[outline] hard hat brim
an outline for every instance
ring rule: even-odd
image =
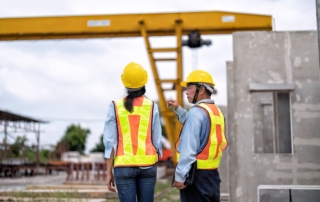
[[[188,82],[184,81],[179,84],[183,87],[187,87],[187,83]]]
[[[215,83],[211,83],[201,82],[190,82],[184,81],[179,84],[183,87],[187,87],[187,84],[190,83],[202,83],[210,85],[214,87],[215,85]]]
[[[183,87],[187,87],[187,82],[185,81],[183,81],[179,84]]]

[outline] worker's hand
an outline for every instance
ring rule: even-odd
[[[178,102],[175,100],[168,100],[167,103],[167,107],[168,107],[172,106],[175,111],[179,106]]]
[[[116,192],[115,186],[114,177],[112,173],[107,173],[107,184],[108,190],[112,192]]]
[[[175,187],[180,190],[185,188],[187,186],[183,184],[185,183],[183,182],[179,182],[175,180],[173,184],[172,183],[172,187]]]

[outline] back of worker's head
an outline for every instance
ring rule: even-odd
[[[148,81],[148,75],[146,70],[140,65],[136,63],[132,62],[125,66],[125,67],[121,76],[122,82],[125,87],[131,91],[138,90],[144,86]]]
[[[124,105],[128,112],[133,112],[133,102],[135,97],[139,97],[145,94],[146,90],[145,85],[148,81],[148,75],[145,69],[140,65],[136,63],[132,62],[125,67],[121,76],[122,82],[125,87],[127,91],[128,95],[125,100]]]

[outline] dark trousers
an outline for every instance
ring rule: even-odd
[[[192,185],[188,185],[185,189],[180,190],[180,196],[181,202],[220,202],[220,184],[221,180],[220,179],[218,170],[217,169],[215,170],[196,170],[196,172],[194,182]]]

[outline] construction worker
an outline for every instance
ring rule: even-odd
[[[227,147],[227,141],[225,135],[225,121],[224,116],[220,110],[211,99],[215,84],[210,74],[203,70],[195,70],[190,73],[185,81],[181,82],[181,86],[186,87],[186,94],[189,103],[195,104],[188,112],[184,109],[174,100],[168,100],[167,105],[173,107],[174,111],[178,118],[179,122],[183,124],[176,146],[178,163],[175,171],[174,180],[172,186],[180,190],[180,197],[182,202],[203,202],[207,201],[214,202],[220,201],[220,179],[218,169],[222,152]],[[190,175],[189,170],[195,161],[196,167],[193,184],[189,185],[185,184],[186,178]]]
[[[146,90],[145,86],[148,81],[148,75],[146,71],[141,65],[131,62],[125,67],[121,76],[122,82],[127,91],[127,96],[123,98],[113,101],[110,105],[105,123],[104,132],[105,158],[107,158],[107,186],[110,191],[114,192],[118,191],[120,202],[135,202],[136,198],[140,202],[149,202],[154,200],[154,191],[156,180],[157,169],[156,165],[158,158],[162,153],[162,134],[158,108],[157,104],[150,100],[144,96]]]

